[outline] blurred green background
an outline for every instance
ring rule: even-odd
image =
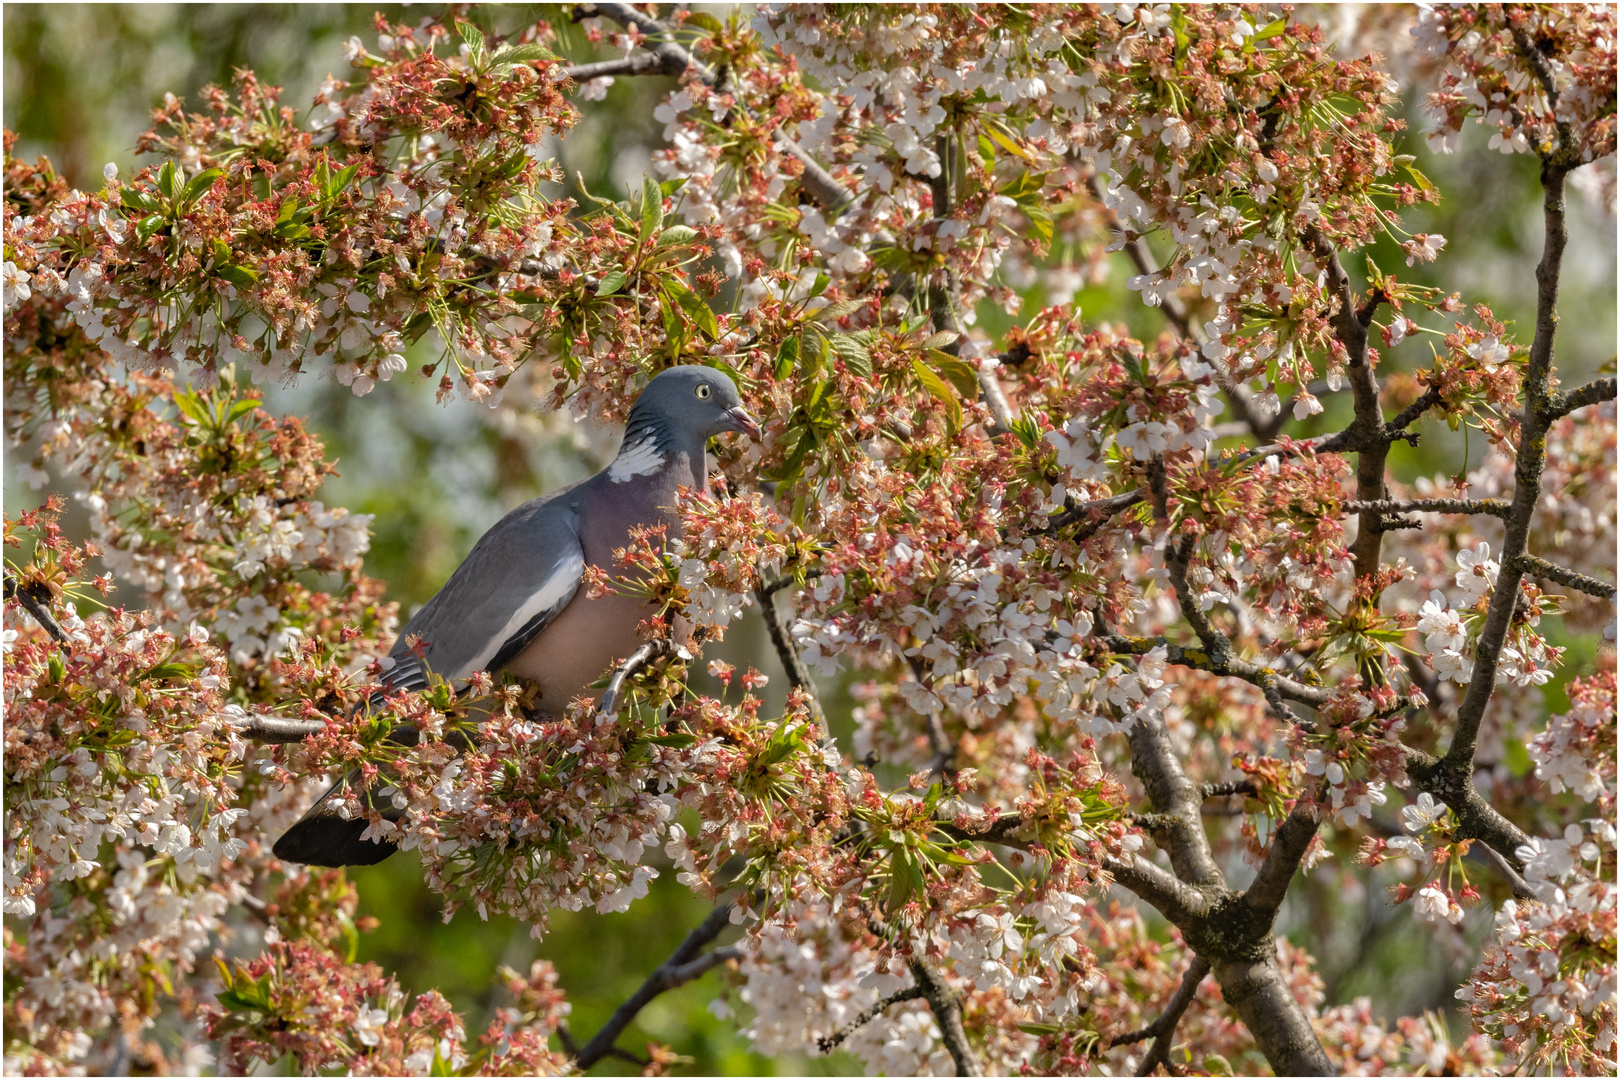
[[[412,23],[434,8],[364,5],[4,5],[4,123],[19,134],[18,155],[46,154],[76,187],[99,188],[102,164],[113,160],[127,176],[138,164],[130,148],[167,90],[192,100],[207,83],[228,84],[233,68],[246,66],[288,90],[282,101],[301,110],[325,75],[346,76],[341,44],[353,33],[371,40],[374,11]],[[480,534],[511,506],[591,472],[615,446],[615,434],[556,418],[532,422],[464,403],[434,405],[432,386],[405,377],[379,387],[363,402],[330,381],[265,389],[272,410],[305,414],[341,465],[325,501],[376,515],[368,572],[384,580],[407,614],[436,590]],[[481,1030],[498,998],[490,980],[499,963],[523,971],[536,955],[554,960],[574,1010],[570,1026],[585,1041],[709,910],[666,872],[650,896],[623,915],[556,912],[549,936],[534,943],[526,925],[463,911],[447,925],[408,853],[354,873],[363,913],[378,916],[382,928],[361,940],[361,957],[379,962],[415,991],[437,986],[466,1014],[470,1032]],[[1485,150],[1486,135],[1476,128],[1457,155],[1435,159],[1417,134],[1402,140],[1446,196],[1444,204],[1408,215],[1410,232],[1442,232],[1451,242],[1438,264],[1410,269],[1388,240],[1372,251],[1385,270],[1488,302],[1528,340],[1541,231],[1535,162]],[[1444,948],[1429,930],[1414,931],[1405,909],[1393,909],[1375,882],[1363,888],[1332,873],[1317,875],[1289,901],[1293,935],[1320,957],[1332,1002],[1371,993],[1382,1016],[1452,1006],[1451,991],[1472,953]],[[1572,200],[1558,355],[1567,383],[1579,382],[1615,357],[1615,222],[1578,194]],[[572,188],[580,176],[593,193],[623,195],[637,186],[661,135],[651,110],[674,79],[619,79],[603,102],[582,104],[585,119],[556,150]],[[746,1074],[860,1071],[852,1057],[767,1060],[707,1010],[718,974],[655,1000],[619,1044],[640,1054],[646,1040],[663,1041],[694,1060],[682,1072]],[[1112,320],[1150,337],[1163,329],[1162,317],[1125,288],[1129,265],[1117,255],[1105,274],[1074,294],[1088,321]],[[513,4],[484,9],[476,18],[506,34],[543,17],[560,31],[565,56],[597,59],[562,7]],[[1420,449],[1396,448],[1395,467],[1406,477],[1461,467],[1461,441],[1432,426]],[[725,642],[725,658],[773,673],[770,706],[779,705],[782,679],[754,615]],[[43,494],[18,486],[6,470],[7,511],[37,503]],[[1348,407],[1340,395],[1326,399],[1319,431],[1343,426]],[[1426,359],[1426,346],[1412,340],[1384,361],[1411,368]],[[1015,321],[1003,309],[987,304],[978,313],[981,327],[995,334]],[[848,717],[841,687],[829,687],[828,715]],[[1039,284],[1026,292],[1025,318],[1048,300]],[[610,1059],[592,1071],[601,1075],[636,1070]],[[1477,943],[1489,918],[1465,924]],[[1053,259],[1074,258],[1058,246]]]

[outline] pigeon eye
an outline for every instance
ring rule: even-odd
[[[701,399],[706,399],[710,397],[711,389],[707,384],[699,384],[695,390],[696,396]]]

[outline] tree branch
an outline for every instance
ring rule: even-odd
[[[1492,499],[1471,500],[1465,499],[1420,499],[1408,500],[1345,501],[1342,505],[1343,510],[1350,512],[1360,512],[1369,511],[1378,515],[1425,512],[1468,515],[1488,515],[1505,519],[1508,515],[1511,505],[1504,500]]]
[[[1173,924],[1182,930],[1207,916],[1211,906],[1207,897],[1197,889],[1140,855],[1132,854],[1125,858],[1110,856],[1103,860],[1103,867],[1115,881],[1148,902]]]
[[[1535,273],[1538,285],[1536,327],[1522,383],[1523,400],[1513,499],[1505,530],[1499,575],[1475,652],[1473,672],[1457,712],[1451,744],[1445,756],[1447,772],[1457,777],[1471,770],[1481,723],[1494,691],[1499,660],[1518,600],[1529,533],[1545,465],[1547,416],[1551,403],[1549,390],[1558,317],[1557,302],[1562,257],[1567,238],[1564,203],[1566,169],[1556,153],[1542,158],[1541,178],[1544,191],[1545,248]],[[1545,62],[1525,38],[1519,46],[1533,65]],[[1515,29],[1516,42],[1525,35]]]
[[[703,82],[712,86],[716,80],[716,72],[669,37],[669,28],[663,23],[646,15],[627,3],[586,3],[573,8],[575,22],[599,14],[627,27],[632,26],[649,38],[659,41],[650,51],[659,58],[663,73],[678,74],[689,69]],[[776,136],[787,151],[802,164],[801,183],[805,192],[833,218],[853,199],[852,194],[809,154],[779,130]]]
[[[1313,706],[1324,704],[1331,699],[1331,691],[1325,688],[1309,686],[1248,661],[1229,655],[1222,666],[1216,666],[1212,658],[1200,650],[1185,649],[1161,637],[1145,638],[1127,638],[1105,628],[1098,634],[1113,652],[1124,655],[1142,655],[1162,645],[1169,663],[1242,679],[1265,690],[1268,681],[1281,697]]]
[[[1278,828],[1255,878],[1243,894],[1244,903],[1257,915],[1269,921],[1273,920],[1319,827],[1315,813],[1297,805]]]
[[[1110,1039],[1108,1043],[1109,1049],[1151,1038],[1155,1040],[1138,1069],[1137,1076],[1152,1075],[1156,1067],[1162,1063],[1169,1072],[1168,1053],[1174,1041],[1174,1034],[1181,1018],[1195,997],[1197,989],[1210,970],[1210,962],[1195,953],[1176,991],[1157,1020],[1144,1028]]]
[[[1415,422],[1430,408],[1441,403],[1442,397],[1438,390],[1431,387],[1410,405],[1385,425],[1383,435],[1386,440],[1392,442],[1397,439],[1405,437],[1406,429]]]
[[[833,1034],[821,1037],[818,1041],[818,1047],[822,1053],[830,1053],[861,1028],[881,1014],[892,1005],[925,997],[925,992],[920,985],[895,992],[859,1014],[856,1018]]]
[[[1516,568],[1524,573],[1556,582],[1570,588],[1602,598],[1613,600],[1616,596],[1616,586],[1529,554],[1522,554],[1514,561]]]
[[[4,575],[4,598],[16,600],[56,642],[66,645],[72,640],[57,622],[44,602],[25,588],[18,587],[16,579],[8,568]]]
[[[1543,422],[1550,426],[1552,422],[1573,411],[1593,404],[1617,399],[1617,379],[1612,377],[1592,381],[1572,391],[1553,394],[1542,413]]]
[[[1254,782],[1250,780],[1242,780],[1213,783],[1205,783],[1201,785],[1200,792],[1203,798],[1207,799],[1238,796],[1253,797],[1258,794],[1258,790]]]
[[[1276,961],[1274,953],[1265,959],[1240,959],[1213,963],[1212,969],[1220,985],[1223,997],[1247,1027],[1276,1076],[1308,1076],[1331,1075],[1335,1072],[1312,1028],[1308,1017],[1295,998]]]
[[[645,1006],[662,993],[693,980],[711,968],[739,956],[737,949],[722,949],[700,956],[703,946],[715,939],[730,923],[731,901],[726,901],[717,906],[687,937],[668,959],[655,970],[632,996],[618,1008],[608,1021],[576,1056],[575,1065],[582,1072],[612,1053],[617,1039]]]
[[[1487,801],[1476,789],[1472,776],[1473,762],[1471,754],[1465,763],[1449,757],[1438,759],[1416,748],[1404,747],[1405,768],[1417,787],[1448,806],[1458,821],[1456,834],[1459,839],[1475,839],[1491,847],[1515,869],[1523,869],[1517,854],[1517,848],[1530,843],[1530,837]]]
[[[635,53],[619,59],[580,64],[563,69],[566,76],[580,83],[604,76],[655,74],[677,75],[684,69],[683,65],[672,63],[669,54],[661,51]]]
[[[918,961],[911,961],[910,968],[923,997],[933,1011],[947,1049],[951,1056],[958,1076],[982,1076],[983,1072],[968,1042],[963,1024],[960,1000],[943,978],[927,965]]]
[[[286,744],[299,742],[306,738],[321,733],[325,728],[325,722],[318,720],[293,720],[259,714],[249,714],[246,721],[232,725],[233,729],[246,738],[269,744]]]

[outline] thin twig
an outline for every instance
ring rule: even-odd
[[[60,626],[50,612],[48,607],[27,589],[19,587],[11,571],[7,569],[4,575],[4,598],[16,600],[55,641],[65,645],[71,643],[71,638]]]
[[[1341,505],[1344,510],[1350,512],[1368,511],[1378,514],[1390,514],[1426,512],[1471,515],[1487,515],[1503,518],[1507,517],[1511,506],[1506,500],[1492,499],[1469,500],[1465,499],[1419,499],[1405,500],[1346,501]]]
[[[1555,420],[1575,410],[1594,404],[1615,399],[1617,392],[1617,381],[1614,376],[1590,382],[1574,390],[1553,395],[1543,412],[1543,421],[1549,424]]]
[[[1176,991],[1157,1020],[1144,1028],[1110,1039],[1108,1045],[1110,1049],[1153,1037],[1154,1043],[1139,1067],[1137,1075],[1150,1076],[1158,1065],[1163,1064],[1169,1070],[1168,1053],[1174,1041],[1174,1034],[1180,1020],[1195,997],[1198,987],[1210,971],[1210,963],[1200,955],[1194,955]]]
[[[939,974],[926,964],[913,960],[910,965],[913,976],[922,992],[921,996],[929,1003],[942,1034],[942,1040],[951,1056],[958,1076],[982,1076],[983,1072],[970,1046],[963,1026],[960,999]]]
[[[705,919],[615,1012],[607,1022],[575,1057],[575,1065],[582,1073],[606,1056],[614,1055],[616,1041],[644,1007],[660,994],[693,980],[711,968],[736,957],[739,953],[734,949],[722,949],[700,956],[701,949],[730,925],[731,901],[725,901],[716,907]]]
[[[1206,799],[1238,796],[1253,797],[1257,796],[1258,790],[1254,780],[1240,780],[1214,783],[1205,783],[1201,785],[1201,796]]]
[[[650,51],[661,59],[663,73],[676,74],[690,70],[704,83],[714,86],[717,76],[715,70],[697,59],[669,36],[669,26],[625,3],[589,3],[576,6],[572,15],[576,21],[600,14],[627,27],[632,26],[657,44],[649,44]],[[780,130],[775,135],[785,149],[802,163],[801,184],[805,192],[833,218],[854,199],[851,193],[808,153]]]
[[[770,638],[782,665],[789,686],[800,690],[808,697],[812,714],[819,723],[823,718],[817,697],[817,689],[808,668],[800,657],[787,626],[776,605],[777,587],[762,584],[755,592]]]
[[[247,720],[232,725],[232,729],[246,738],[269,744],[286,744],[299,742],[311,736],[319,734],[326,728],[325,720],[294,720],[259,714],[249,714]]]
[[[1602,598],[1611,599],[1616,598],[1616,585],[1580,573],[1573,570],[1529,554],[1522,554],[1514,561],[1516,569],[1531,575],[1556,582],[1570,588]]]
[[[823,1054],[830,1053],[861,1028],[881,1014],[892,1005],[925,997],[921,986],[915,986],[895,992],[864,1011],[848,1024],[833,1034],[820,1037],[818,1047]]]

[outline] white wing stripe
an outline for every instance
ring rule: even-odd
[[[464,679],[473,672],[485,668],[505,643],[535,616],[554,606],[576,587],[583,573],[584,565],[582,554],[572,551],[564,561],[558,564],[549,578],[511,617],[508,622],[463,669],[446,677],[455,680]]]
[[[659,450],[656,440],[649,436],[633,446],[623,448],[610,465],[608,471],[611,480],[616,483],[625,483],[635,476],[654,473],[664,465],[664,454]]]

